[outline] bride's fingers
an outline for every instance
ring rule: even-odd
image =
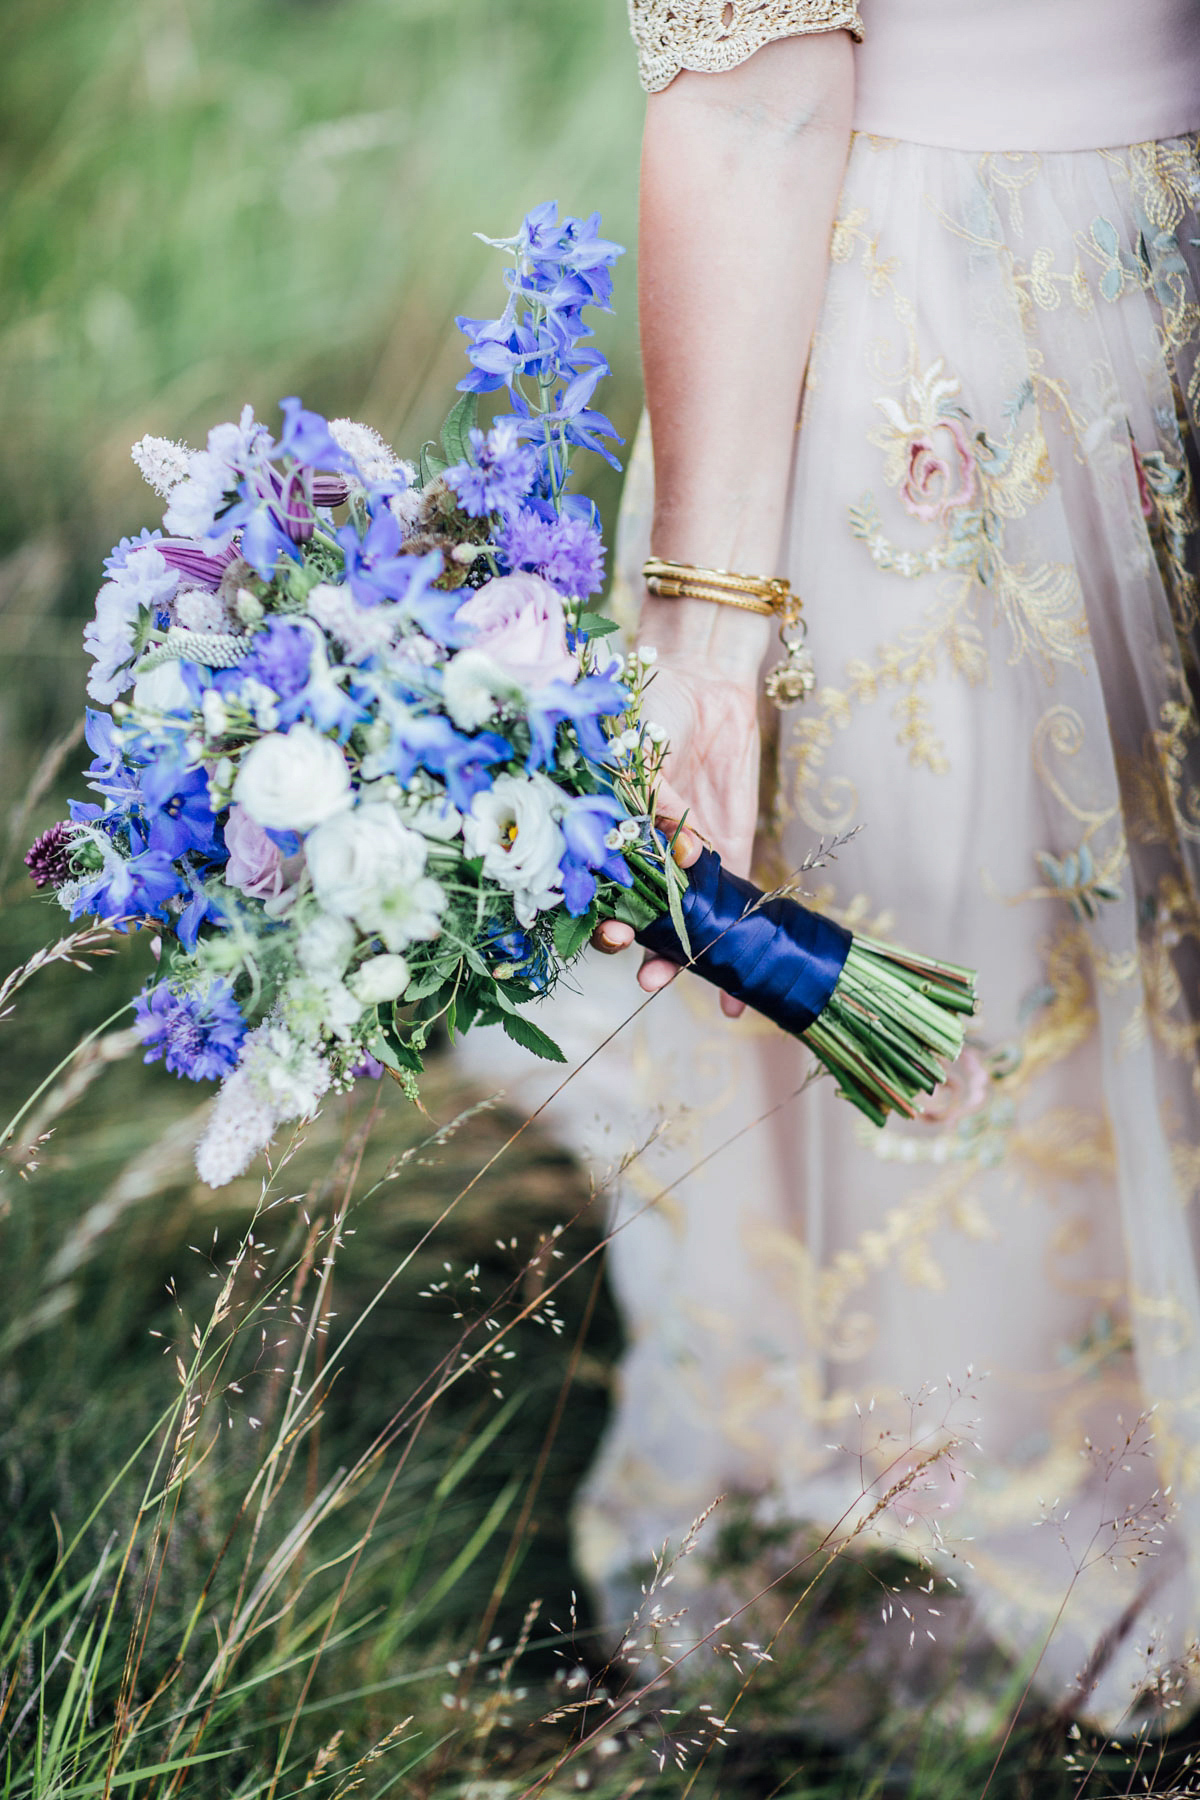
[[[647,955],[638,972],[637,980],[644,992],[655,993],[671,983],[680,972],[680,966],[663,957]]]
[[[606,919],[601,922],[592,936],[591,941],[594,948],[606,954],[615,954],[628,948],[634,941],[634,931],[631,925],[615,919]]]

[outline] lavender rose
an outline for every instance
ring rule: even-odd
[[[484,652],[496,667],[526,690],[535,690],[555,680],[574,683],[579,675],[578,657],[567,647],[563,602],[557,590],[539,576],[529,572],[520,572],[489,581],[458,609],[455,622],[472,627],[471,649]]]

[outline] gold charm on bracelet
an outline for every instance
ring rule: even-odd
[[[812,655],[805,642],[806,626],[802,618],[790,625],[782,624],[780,634],[784,650],[784,657],[768,671],[765,680],[765,692],[775,705],[782,710],[808,697],[817,685]]]
[[[765,677],[765,691],[774,704],[782,710],[806,698],[817,685],[812,656],[806,645],[806,623],[802,615],[802,602],[783,577],[757,577],[724,570],[705,568],[652,557],[645,562],[643,573],[650,592],[661,597],[701,599],[778,617],[784,655]]]

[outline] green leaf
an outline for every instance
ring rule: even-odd
[[[578,628],[592,638],[606,636],[621,630],[618,622],[604,614],[593,611],[580,613],[578,621]]]
[[[598,909],[593,904],[582,917],[573,917],[563,908],[554,915],[553,938],[555,951],[564,963],[569,963],[578,953],[599,922]]]
[[[615,902],[613,906],[613,916],[622,921],[631,925],[635,931],[640,931],[652,924],[661,916],[661,907],[653,905],[634,889],[624,891]]]
[[[446,971],[434,968],[429,969],[413,978],[406,989],[403,998],[405,1006],[424,999],[434,994],[446,984],[448,977]]]
[[[558,1063],[566,1063],[567,1057],[550,1037],[523,1015],[506,1013],[501,1022],[504,1031],[511,1039],[541,1058]]]
[[[671,862],[667,867],[667,899],[672,923],[685,955],[690,961],[692,952],[683,913],[680,886],[674,877],[675,865]]]
[[[373,1055],[386,1066],[397,1071],[405,1070],[418,1074],[423,1072],[424,1066],[421,1056],[405,1042],[384,1033],[371,1041],[370,1048]]]
[[[472,460],[468,432],[478,424],[478,395],[474,393],[464,393],[452,408],[441,429],[441,442],[448,466]]]
[[[422,488],[426,487],[438,476],[444,473],[448,464],[434,452],[431,445],[424,444],[420,453],[420,481]]]

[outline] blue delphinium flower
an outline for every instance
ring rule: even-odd
[[[557,728],[564,721],[572,724],[584,754],[595,762],[603,762],[608,752],[608,742],[599,724],[600,717],[620,714],[629,707],[629,691],[618,682],[605,675],[587,675],[573,685],[558,681],[550,683],[531,698],[527,711],[532,745],[525,765],[529,772],[554,764]]]
[[[236,1065],[246,1026],[228,983],[215,979],[203,991],[175,991],[166,981],[143,990],[135,1002],[135,1028],[146,1048],[143,1060],[148,1063],[164,1059],[168,1071],[194,1081],[223,1079]]]
[[[572,916],[579,917],[589,909],[597,889],[596,872],[601,873],[625,888],[631,887],[633,878],[620,850],[606,843],[606,838],[627,815],[617,800],[607,793],[576,796],[566,806],[560,822],[568,850],[560,862],[565,903]]]
[[[140,799],[140,771],[125,760],[126,749],[110,714],[91,708],[85,708],[85,738],[94,758],[87,771],[88,785],[93,791],[102,794],[117,807],[127,808]]]
[[[524,981],[539,992],[544,991],[550,980],[549,954],[546,944],[521,929],[494,923],[486,929],[480,943],[481,953],[493,967],[507,968],[511,977]]]
[[[191,897],[183,907],[175,921],[175,933],[180,942],[189,953],[195,949],[202,926],[206,923],[221,925],[226,924],[226,914],[215,898],[211,895],[188,861],[183,866]]]
[[[354,472],[354,459],[336,443],[331,434],[327,420],[321,415],[304,407],[297,397],[287,397],[278,402],[285,421],[282,437],[275,450],[291,456],[295,461],[314,469]]]
[[[516,421],[502,417],[487,434],[474,427],[469,435],[474,461],[458,464],[445,473],[446,484],[455,492],[464,511],[471,517],[480,518],[495,513],[507,514],[514,511],[529,491],[535,475],[536,457],[519,443]]]
[[[437,642],[448,645],[458,642],[453,618],[466,596],[462,590],[447,591],[434,589],[431,584],[442,573],[443,561],[440,550],[421,555],[402,552],[403,532],[400,523],[386,505],[381,503],[372,515],[367,532],[361,539],[354,524],[345,525],[337,535],[344,554],[346,580],[357,603],[367,608],[388,600],[400,603],[404,616]]]
[[[389,709],[393,736],[388,758],[390,769],[402,786],[407,785],[419,767],[443,778],[451,802],[462,812],[468,812],[474,795],[491,785],[487,770],[494,765],[512,760],[512,746],[497,734],[484,731],[470,737],[456,730],[446,716]]]
[[[590,519],[567,515],[546,517],[533,508],[524,507],[508,521],[498,536],[499,551],[509,569],[532,569],[567,596],[587,597],[603,590],[605,546],[600,532]]]
[[[225,853],[209,796],[207,775],[199,769],[189,771],[170,761],[164,760],[150,765],[143,774],[141,803],[143,824],[144,844],[135,844],[135,848],[167,853],[174,860],[191,851],[202,857],[223,859]]]
[[[89,833],[90,840],[103,855],[103,868],[87,877],[72,902],[70,914],[73,921],[90,914],[108,921],[151,917],[165,921],[167,902],[182,890],[183,880],[169,853],[161,850],[147,850],[126,859],[99,833]]]
[[[271,618],[266,627],[254,636],[250,652],[232,673],[238,683],[249,676],[272,690],[282,703],[290,702],[302,693],[308,681],[313,642],[308,631],[298,624],[276,616]],[[280,717],[285,717],[281,706]]]

